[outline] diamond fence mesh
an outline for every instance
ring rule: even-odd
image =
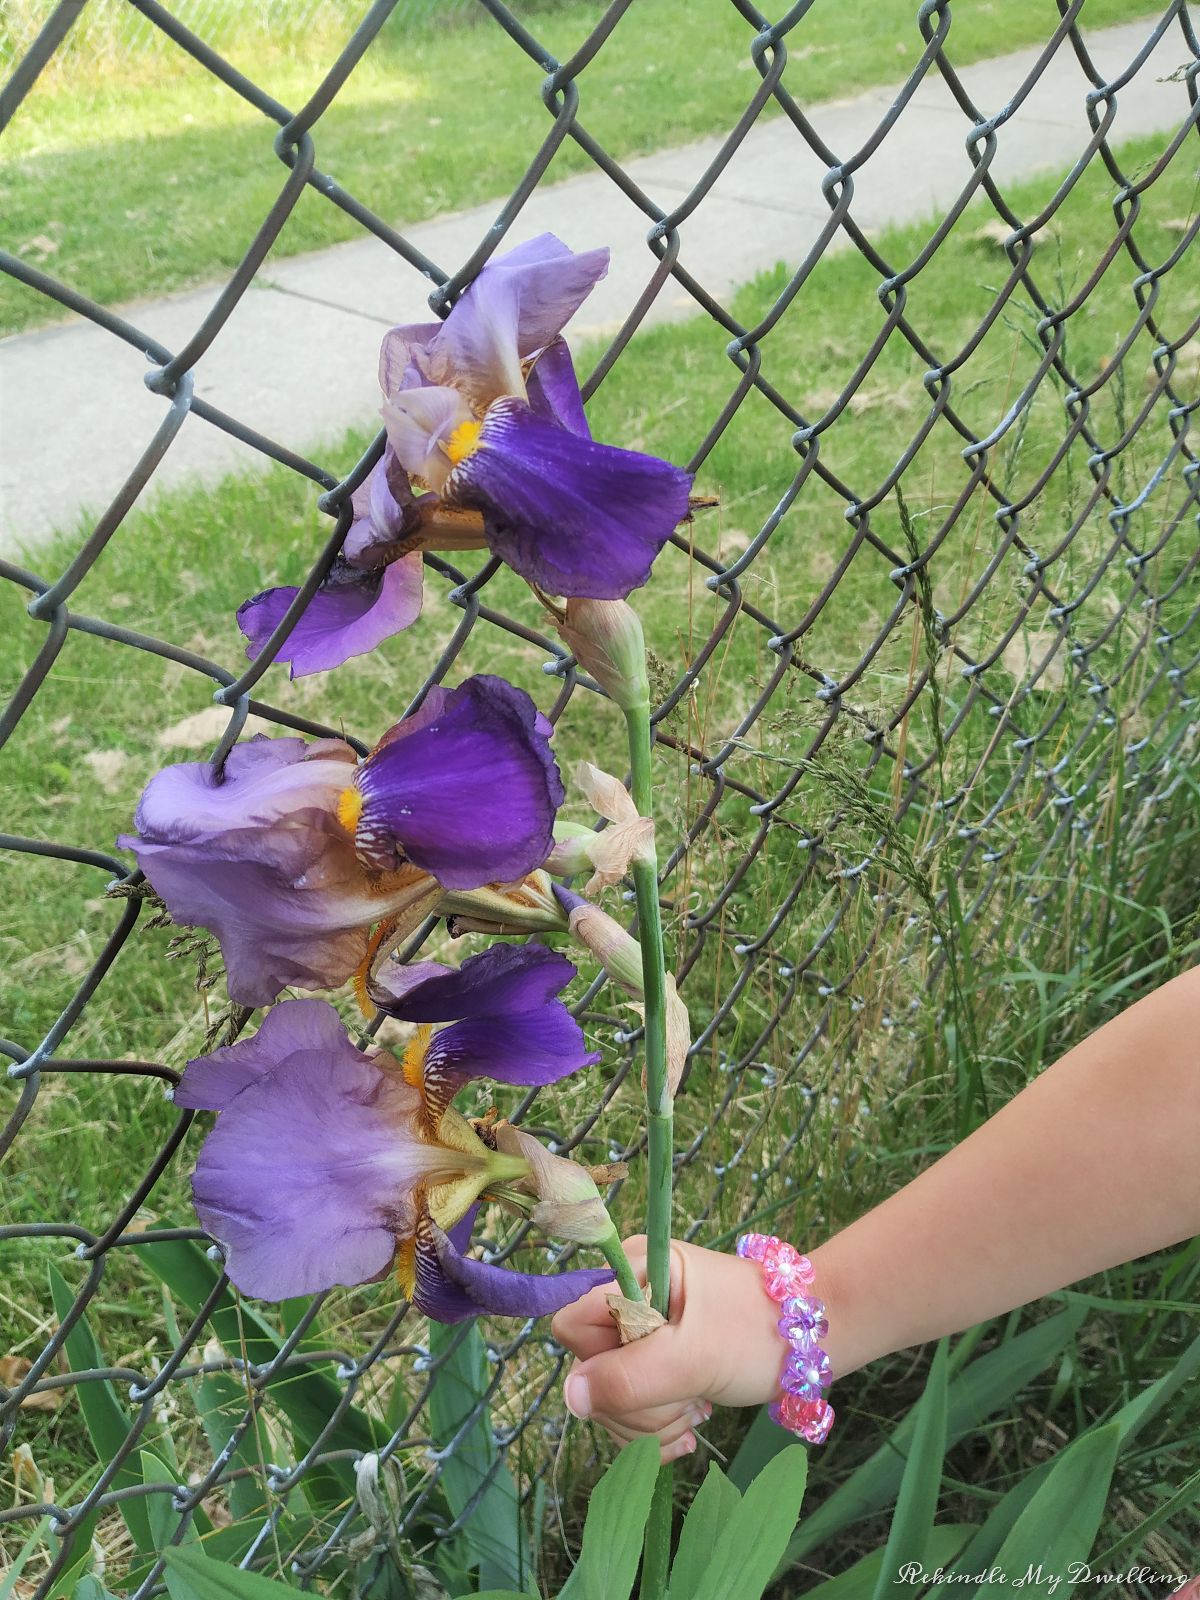
[[[382,437],[347,472],[308,460],[194,394],[193,378],[307,186],[348,213],[435,285],[429,304],[443,315],[516,222],[562,141],[573,140],[646,217],[647,285],[584,387],[599,408],[613,371],[635,367],[652,407],[685,406],[700,488],[724,451],[771,440],[767,515],[743,532],[728,501],[676,536],[646,594],[648,619],[662,594],[674,624],[655,630],[662,902],[695,1039],[679,1108],[679,1234],[710,1244],[811,1200],[895,1086],[945,1056],[966,1113],[983,1094],[988,1042],[972,1035],[970,994],[986,983],[994,949],[1095,946],[1104,914],[1085,889],[1098,869],[1110,895],[1145,896],[1147,863],[1195,800],[1196,683],[1200,682],[1200,472],[1193,446],[1200,304],[1186,265],[1200,215],[1151,219],[1158,185],[1194,168],[1200,47],[1187,4],[1167,5],[1124,70],[1105,79],[1066,0],[1028,78],[1003,108],[974,105],[955,68],[950,4],[926,0],[917,14],[921,57],[863,148],[835,151],[782,79],[789,49],[803,49],[806,2],[772,21],[746,0],[734,0],[758,83],[701,180],[682,197],[644,194],[586,127],[586,71],[632,3],[612,3],[571,59],[558,62],[500,0],[480,0],[481,21],[542,67],[546,136],[535,160],[467,261],[437,263],[319,169],[321,118],[394,9],[374,4],[305,106],[282,107],[205,41],[202,14],[139,0],[129,9],[172,50],[185,51],[277,126],[280,196],[211,310],[182,349],[166,349],[122,317],[11,255],[5,271],[151,357],[148,384],[165,402],[162,426],[119,494],[63,567],[39,574],[5,563],[38,636],[0,722],[3,740],[46,738],[36,710],[73,635],[103,641],[114,674],[134,651],[173,663],[229,712],[213,760],[219,763],[250,717],[312,735],[342,731],[257,697],[271,658],[235,671],[155,632],[74,609],[76,596],[188,416],[232,434],[298,479],[329,522],[306,592],[328,571],[349,524],[350,494],[380,456]],[[158,1545],[216,1523],[230,1560],[291,1565],[306,1583],[389,1568],[495,1514],[541,1518],[559,1453],[586,1471],[588,1442],[563,1438],[558,1349],[538,1325],[436,1335],[384,1290],[259,1311],[233,1296],[203,1235],[176,1212],[198,1133],[185,1111],[163,1141],[148,1119],[142,1170],[127,1173],[123,1202],[4,1226],[0,1240],[62,1242],[54,1315],[27,1371],[0,1392],[2,1439],[18,1442],[38,1398],[73,1389],[109,1457],[65,1495],[0,1511],[21,1539],[49,1517],[54,1549],[32,1588],[48,1595],[101,1531],[126,1524],[128,1588],[141,1597],[163,1588]],[[730,308],[686,269],[686,242],[725,166],[768,110],[821,165],[828,219],[814,247]],[[5,1040],[12,1096],[0,1149],[14,1159],[65,1074],[177,1080],[172,1066],[141,1059],[136,1035],[104,1060],[70,1053],[84,1011],[108,1005],[121,1033],[123,952],[148,912],[141,877],[99,837],[61,839],[4,836],[5,849],[108,886],[108,940],[45,1035]],[[491,561],[467,570],[426,557],[455,624],[403,690],[413,704],[434,681],[517,661],[568,741],[603,713],[593,689]],[[855,178],[930,74],[952,90],[971,173],[932,227],[879,240],[855,223]],[[575,1007],[606,1053],[600,1099],[530,1094],[508,1112],[572,1150],[635,1164],[616,1207],[638,1217],[638,1030],[596,977]],[[1034,82],[1062,52],[1074,53],[1091,136],[1032,211],[993,172]],[[1122,166],[1120,94],[1171,29],[1192,112],[1150,157]],[[635,336],[664,289],[694,301],[705,359],[728,364],[722,403],[688,404],[686,365]],[[104,1306],[114,1267],[163,1294],[163,1324],[134,1366],[112,1357]],[[832,272],[865,286],[869,309],[840,348],[841,382],[819,393],[804,380],[803,354],[840,330],[824,325]],[[982,250],[986,308],[965,332],[941,317],[939,268],[965,236]],[[63,3],[16,61],[0,107],[1,128],[68,40],[83,6]],[[1073,231],[1107,205],[1102,247],[1076,262]],[[487,1233],[494,1260],[529,1246],[496,1216]],[[232,1039],[248,1018],[228,1010],[209,1039]]]

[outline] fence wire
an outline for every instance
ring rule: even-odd
[[[587,71],[632,2],[610,4],[571,59],[559,62],[501,0],[479,0],[480,21],[541,67],[545,141],[469,259],[437,263],[319,168],[321,119],[394,8],[376,0],[306,105],[284,108],[157,0],[131,0],[130,12],[279,126],[273,149],[286,171],[278,201],[187,344],[170,350],[112,311],[11,255],[0,263],[17,280],[150,356],[164,421],[137,467],[62,572],[2,571],[24,593],[37,650],[0,720],[0,739],[19,738],[72,633],[107,641],[116,674],[127,651],[148,652],[211,684],[229,719],[213,760],[220,760],[251,714],[291,731],[337,732],[256,696],[271,657],[234,672],[179,643],[72,608],[72,600],[189,415],[234,436],[306,483],[330,530],[305,586],[311,594],[331,565],[349,523],[350,495],[380,456],[382,435],[347,474],[305,458],[195,394],[192,380],[307,187],[393,249],[399,269],[432,280],[431,307],[443,316],[511,229],[563,141],[572,140],[646,218],[646,289],[586,382],[588,399],[636,350],[639,327],[663,290],[689,297],[729,362],[728,396],[715,415],[697,417],[690,469],[700,474],[741,416],[791,444],[791,466],[760,526],[732,540],[719,512],[697,520],[668,551],[701,619],[681,671],[659,664],[656,763],[666,805],[662,901],[696,1035],[681,1104],[679,1171],[704,1170],[678,1231],[703,1242],[726,1241],[738,1221],[779,1214],[820,1165],[806,1136],[821,1105],[840,1128],[871,1112],[870,1087],[920,1060],[966,939],[977,962],[1005,914],[1011,937],[1030,942],[1066,916],[1099,840],[1113,893],[1137,894],[1145,844],[1173,825],[1194,757],[1200,657],[1200,473],[1190,431],[1198,399],[1195,313],[1167,293],[1200,228],[1194,206],[1165,256],[1142,244],[1156,184],[1194,158],[1200,45],[1186,3],[1168,4],[1119,74],[1103,77],[1079,25],[1083,0],[1057,0],[1058,19],[1027,77],[1004,107],[975,105],[956,67],[949,0],[924,0],[916,17],[921,57],[861,149],[835,151],[783,80],[789,50],[803,50],[807,0],[772,21],[747,0],[733,0],[758,83],[701,179],[683,197],[646,194],[587,128]],[[274,1324],[232,1300],[218,1263],[193,1296],[164,1269],[178,1318],[148,1367],[109,1364],[102,1302],[109,1265],[205,1239],[199,1229],[144,1222],[162,1185],[191,1164],[199,1133],[185,1112],[111,1216],[60,1216],[0,1228],[2,1240],[57,1239],[82,1273],[27,1373],[0,1391],[0,1439],[18,1442],[36,1397],[71,1389],[128,1413],[107,1462],[62,1503],[35,1501],[0,1511],[23,1535],[49,1516],[56,1545],[32,1593],[47,1595],[119,1509],[152,1502],[176,1542],[250,1477],[244,1446],[264,1422],[261,1503],[236,1560],[290,1564],[306,1586],[389,1547],[353,1472],[402,1467],[398,1532],[418,1550],[461,1529],[510,1467],[523,1506],[538,1504],[564,1428],[556,1383],[562,1359],[544,1328],[487,1326],[486,1392],[438,1427],[429,1408],[448,1359],[402,1303],[358,1317],[345,1344],[322,1332],[323,1296]],[[768,110],[821,165],[828,222],[749,322],[718,300],[683,264],[682,244],[727,165]],[[3,847],[115,882],[108,941],[45,1036],[4,1041],[13,1096],[0,1153],[12,1152],[63,1073],[178,1079],[162,1062],[72,1057],[71,1037],[87,1007],[120,1002],[111,968],[144,914],[140,876],[100,838],[2,837]],[[891,259],[855,220],[855,178],[930,74],[949,85],[972,172],[910,259]],[[877,327],[834,391],[814,395],[775,349],[836,245],[867,266],[878,306]],[[1060,53],[1074,53],[1091,136],[1037,214],[1021,214],[993,170],[1030,91]],[[429,556],[427,576],[458,610],[457,623],[419,692],[505,642],[531,649],[550,677],[553,721],[594,695],[558,642],[494,602],[497,563],[467,573]],[[533,1093],[514,1112],[571,1148],[637,1159],[637,1027],[610,1011],[598,979],[576,1008],[606,1046],[605,1093],[572,1124]],[[922,278],[947,242],[978,226],[983,205],[999,279],[967,341],[944,348]],[[1122,168],[1120,96],[1170,29],[1191,111],[1150,162]],[[186,1413],[204,1380],[233,1381],[223,1441],[196,1442],[178,1481],[144,1481],[138,1452],[161,1439],[164,1411]],[[1112,206],[1106,246],[1068,288],[1038,247],[1057,224],[1059,252],[1071,246],[1072,195],[1102,168]],[[884,406],[908,434],[882,471],[845,473],[838,447],[879,410],[871,386],[901,351],[917,398],[886,376]],[[1,129],[68,41],[82,4],[66,0],[16,63],[0,104]],[[832,505],[845,528],[828,569],[789,593],[770,563]],[[1073,337],[1117,279],[1125,295],[1120,337],[1099,364],[1074,365]],[[976,356],[999,326],[1018,329],[1007,386],[978,390]],[[474,1492],[446,1496],[447,1462],[465,1454],[483,1424],[496,1444]],[[315,1374],[326,1410],[301,1429],[280,1394]],[[341,1509],[321,1519],[296,1515],[311,1487],[341,1482]],[[162,1589],[162,1561],[148,1560],[136,1577],[138,1600]],[[525,1242],[493,1221],[488,1244],[501,1260]],[[939,495],[926,492],[928,462],[940,451]]]

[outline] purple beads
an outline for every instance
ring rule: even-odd
[[[772,1420],[812,1444],[824,1443],[833,1424],[835,1413],[825,1397],[833,1377],[830,1359],[816,1341],[829,1333],[825,1305],[809,1292],[815,1276],[812,1263],[791,1245],[773,1236],[751,1233],[739,1237],[735,1248],[739,1257],[758,1261],[762,1265],[764,1289],[781,1307],[777,1327],[789,1346],[780,1381],[782,1394],[768,1409]]]
[[[784,1390],[811,1398],[820,1397],[832,1382],[832,1368],[827,1354],[819,1346],[811,1345],[805,1348],[792,1348],[785,1362],[781,1380]]]
[[[828,1332],[828,1322],[823,1302],[813,1297],[798,1295],[786,1298],[781,1305],[782,1316],[779,1321],[780,1332],[792,1342],[798,1344],[812,1342],[826,1336]]]

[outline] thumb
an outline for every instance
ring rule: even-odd
[[[695,1391],[684,1363],[680,1359],[677,1330],[669,1325],[626,1346],[601,1353],[575,1365],[563,1388],[566,1407],[577,1419],[595,1416],[616,1417],[689,1399]]]

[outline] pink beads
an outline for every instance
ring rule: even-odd
[[[815,1274],[811,1262],[789,1244],[773,1239],[768,1245],[761,1258],[764,1270],[764,1284],[769,1295],[775,1300],[781,1302],[787,1298],[801,1294],[813,1281]]]
[[[764,1287],[771,1299],[780,1304],[779,1331],[787,1342],[787,1353],[780,1379],[781,1397],[768,1408],[772,1420],[814,1445],[826,1441],[835,1415],[825,1396],[833,1377],[829,1355],[815,1342],[829,1331],[824,1305],[810,1293],[815,1274],[811,1261],[790,1244],[775,1237],[751,1232],[737,1239],[737,1256],[761,1262]]]

